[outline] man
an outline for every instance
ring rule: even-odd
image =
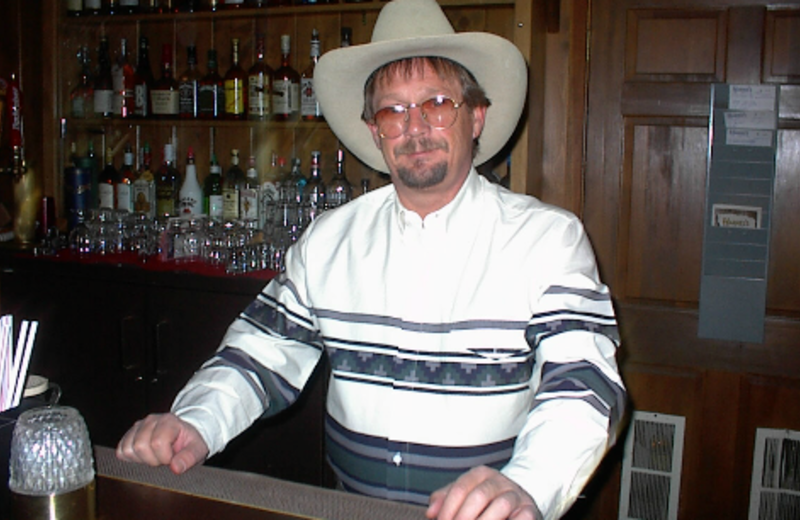
[[[323,352],[331,362],[326,428],[329,461],[345,489],[391,499],[428,504],[427,517],[444,520],[557,518],[569,508],[615,438],[626,395],[615,364],[616,328],[609,291],[598,279],[593,253],[579,220],[569,213],[486,182],[473,168],[497,154],[513,132],[524,105],[527,70],[519,51],[508,41],[485,33],[455,33],[435,0],[396,0],[383,7],[370,44],[331,51],[320,59],[315,77],[318,97],[329,124],[348,149],[370,166],[389,173],[393,182],[315,220],[288,255],[286,268],[232,324],[216,356],[197,373],[175,400],[172,414],[152,415],[136,424],[119,443],[119,458],[151,464],[168,464],[178,474],[216,452],[262,414],[273,414],[293,403]]]

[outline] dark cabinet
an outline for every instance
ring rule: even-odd
[[[41,374],[61,385],[63,404],[76,407],[85,417],[94,444],[114,446],[128,428],[147,413],[167,411],[176,393],[218,346],[229,324],[251,301],[267,281],[261,279],[237,277],[207,277],[185,273],[150,272],[138,268],[109,265],[84,265],[40,259],[6,260],[0,275],[0,311],[16,318],[40,321],[29,372]],[[326,368],[323,363],[297,405],[275,417],[256,421],[255,425],[208,462],[212,465],[261,473],[316,485],[331,483],[324,461],[323,428]]]

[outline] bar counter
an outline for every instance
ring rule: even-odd
[[[97,492],[98,520],[184,519],[203,520],[235,519],[240,520],[260,519],[281,520],[314,519],[339,520],[422,520],[426,517],[422,507],[371,498],[338,491],[285,481],[257,474],[200,466],[191,469],[182,475],[175,475],[166,467],[152,468],[144,465],[122,462],[117,459],[113,449],[97,446],[95,450],[97,474]]]

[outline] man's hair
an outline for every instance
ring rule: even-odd
[[[365,82],[364,91],[364,108],[361,116],[364,121],[371,122],[374,115],[373,99],[376,86],[387,82],[396,75],[406,79],[412,77],[414,73],[421,72],[427,64],[443,80],[455,80],[460,84],[462,99],[455,101],[464,103],[468,108],[489,107],[491,103],[483,89],[471,73],[459,63],[443,57],[410,57],[390,62],[375,70]]]

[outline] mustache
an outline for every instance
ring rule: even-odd
[[[425,152],[440,149],[447,151],[449,150],[449,146],[446,140],[435,140],[425,137],[426,138],[415,139],[411,139],[393,149],[395,157],[420,152]]]

